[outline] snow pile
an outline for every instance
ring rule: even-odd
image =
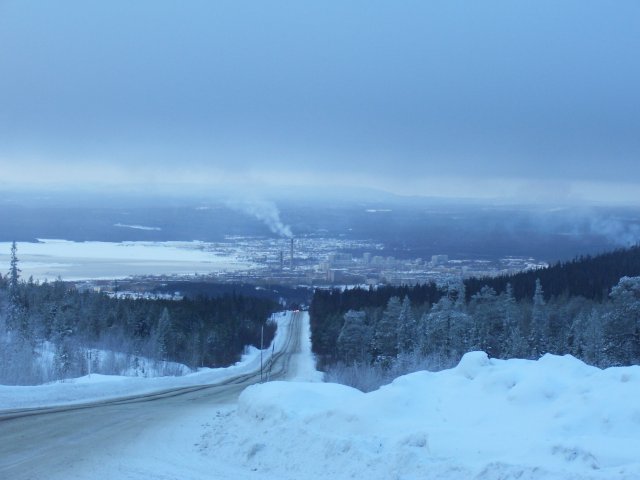
[[[241,361],[232,366],[224,368],[201,368],[196,372],[178,377],[168,376],[152,378],[152,374],[157,373],[149,365],[144,371],[145,376],[125,376],[92,374],[87,376],[35,386],[10,386],[0,385],[0,410],[38,407],[87,402],[147,393],[172,388],[208,384],[218,382],[233,376],[258,370],[260,365],[260,350],[250,346],[242,357]],[[263,351],[263,362],[267,361],[273,352],[278,352],[283,348],[291,320],[291,312],[281,312],[273,315],[271,319],[276,322],[278,326],[274,340],[274,349],[270,346]],[[130,375],[139,375],[144,364],[139,364],[137,370],[131,370]]]
[[[640,472],[640,367],[613,368],[602,370],[588,366],[573,357],[546,355],[537,361],[488,359],[484,352],[473,352],[464,356],[457,368],[435,373],[419,372],[399,378],[391,384],[368,394],[338,384],[273,382],[247,388],[241,396],[237,410],[215,419],[201,439],[208,454],[273,478],[351,478],[382,479],[405,478],[436,479],[639,479]]]

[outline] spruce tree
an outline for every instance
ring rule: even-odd
[[[540,280],[536,279],[532,310],[530,343],[531,345],[531,355],[533,359],[537,359],[544,354],[548,352],[548,333],[549,335],[548,315],[544,298],[544,294]]]
[[[511,283],[508,283],[502,298],[503,332],[503,344],[502,357],[507,358],[524,358],[528,355],[526,338],[524,337],[521,325],[521,310],[518,308]]]
[[[173,334],[170,316],[167,308],[164,307],[158,322],[156,334],[157,347],[159,356],[162,360],[167,360],[168,357],[174,346],[173,343]]]
[[[390,298],[384,311],[375,326],[373,342],[373,349],[375,360],[384,365],[388,365],[397,355],[398,333],[398,324],[400,315],[401,307],[400,299],[395,296]]]
[[[475,350],[481,350],[493,357],[499,357],[501,349],[500,340],[502,337],[503,320],[501,316],[499,300],[494,289],[485,285],[477,294],[472,296],[470,306],[472,314],[474,326],[473,331],[474,335],[472,348]]]
[[[628,365],[640,362],[640,277],[623,277],[612,290],[610,296],[612,301],[609,312],[606,316],[606,321],[604,345],[605,353],[611,365]]]
[[[368,361],[367,345],[371,342],[371,330],[366,323],[366,312],[350,310],[344,314],[344,323],[337,340],[337,349],[341,359],[346,363]]]
[[[397,347],[398,353],[406,354],[410,354],[414,352],[417,346],[417,324],[411,308],[411,303],[409,297],[405,295],[399,315],[398,328],[398,343]]]
[[[9,330],[18,332],[26,340],[30,339],[28,316],[21,297],[19,277],[20,270],[18,266],[19,262],[17,255],[17,248],[16,243],[14,240],[12,243],[10,258],[9,283],[9,302],[7,326]]]
[[[9,283],[10,292],[12,296],[18,295],[19,281],[19,276],[20,270],[18,266],[17,247],[16,243],[14,240],[12,243],[10,258]]]

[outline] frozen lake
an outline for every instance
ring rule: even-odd
[[[40,239],[39,242],[22,242],[17,244],[19,264],[22,279],[28,279],[31,275],[36,280],[53,280],[60,277],[64,280],[99,279],[113,279],[136,275],[170,275],[205,274],[219,272],[230,272],[250,269],[253,265],[232,255],[222,255],[211,251],[211,244],[197,241],[187,242],[76,242],[64,240]],[[9,269],[11,242],[0,242],[0,271]]]

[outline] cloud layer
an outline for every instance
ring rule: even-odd
[[[617,1],[615,6],[595,1],[490,2],[450,1],[389,3],[380,1],[328,2],[175,2],[170,0],[130,2],[67,1],[51,3],[29,0],[2,2],[0,13],[0,166],[9,173],[12,165],[38,165],[29,175],[33,181],[65,180],[139,182],[147,178],[160,183],[198,179],[259,183],[273,178],[300,184],[313,184],[315,180],[380,187],[399,192],[429,194],[447,178],[455,195],[466,196],[468,178],[489,185],[503,182],[511,191],[528,182],[558,191],[557,186],[593,183],[621,184],[640,177],[640,64],[634,59],[640,49],[640,5],[633,1]],[[2,180],[20,182],[18,171]]]

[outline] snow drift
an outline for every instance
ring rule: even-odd
[[[419,372],[398,378],[391,384],[367,394],[339,384],[274,382],[250,387],[241,395],[237,411],[217,418],[204,436],[212,455],[273,478],[462,479],[639,479],[640,472],[640,366],[602,369],[589,366],[571,356],[546,355],[537,361],[489,359],[483,351],[466,354],[456,368],[435,373]]]

